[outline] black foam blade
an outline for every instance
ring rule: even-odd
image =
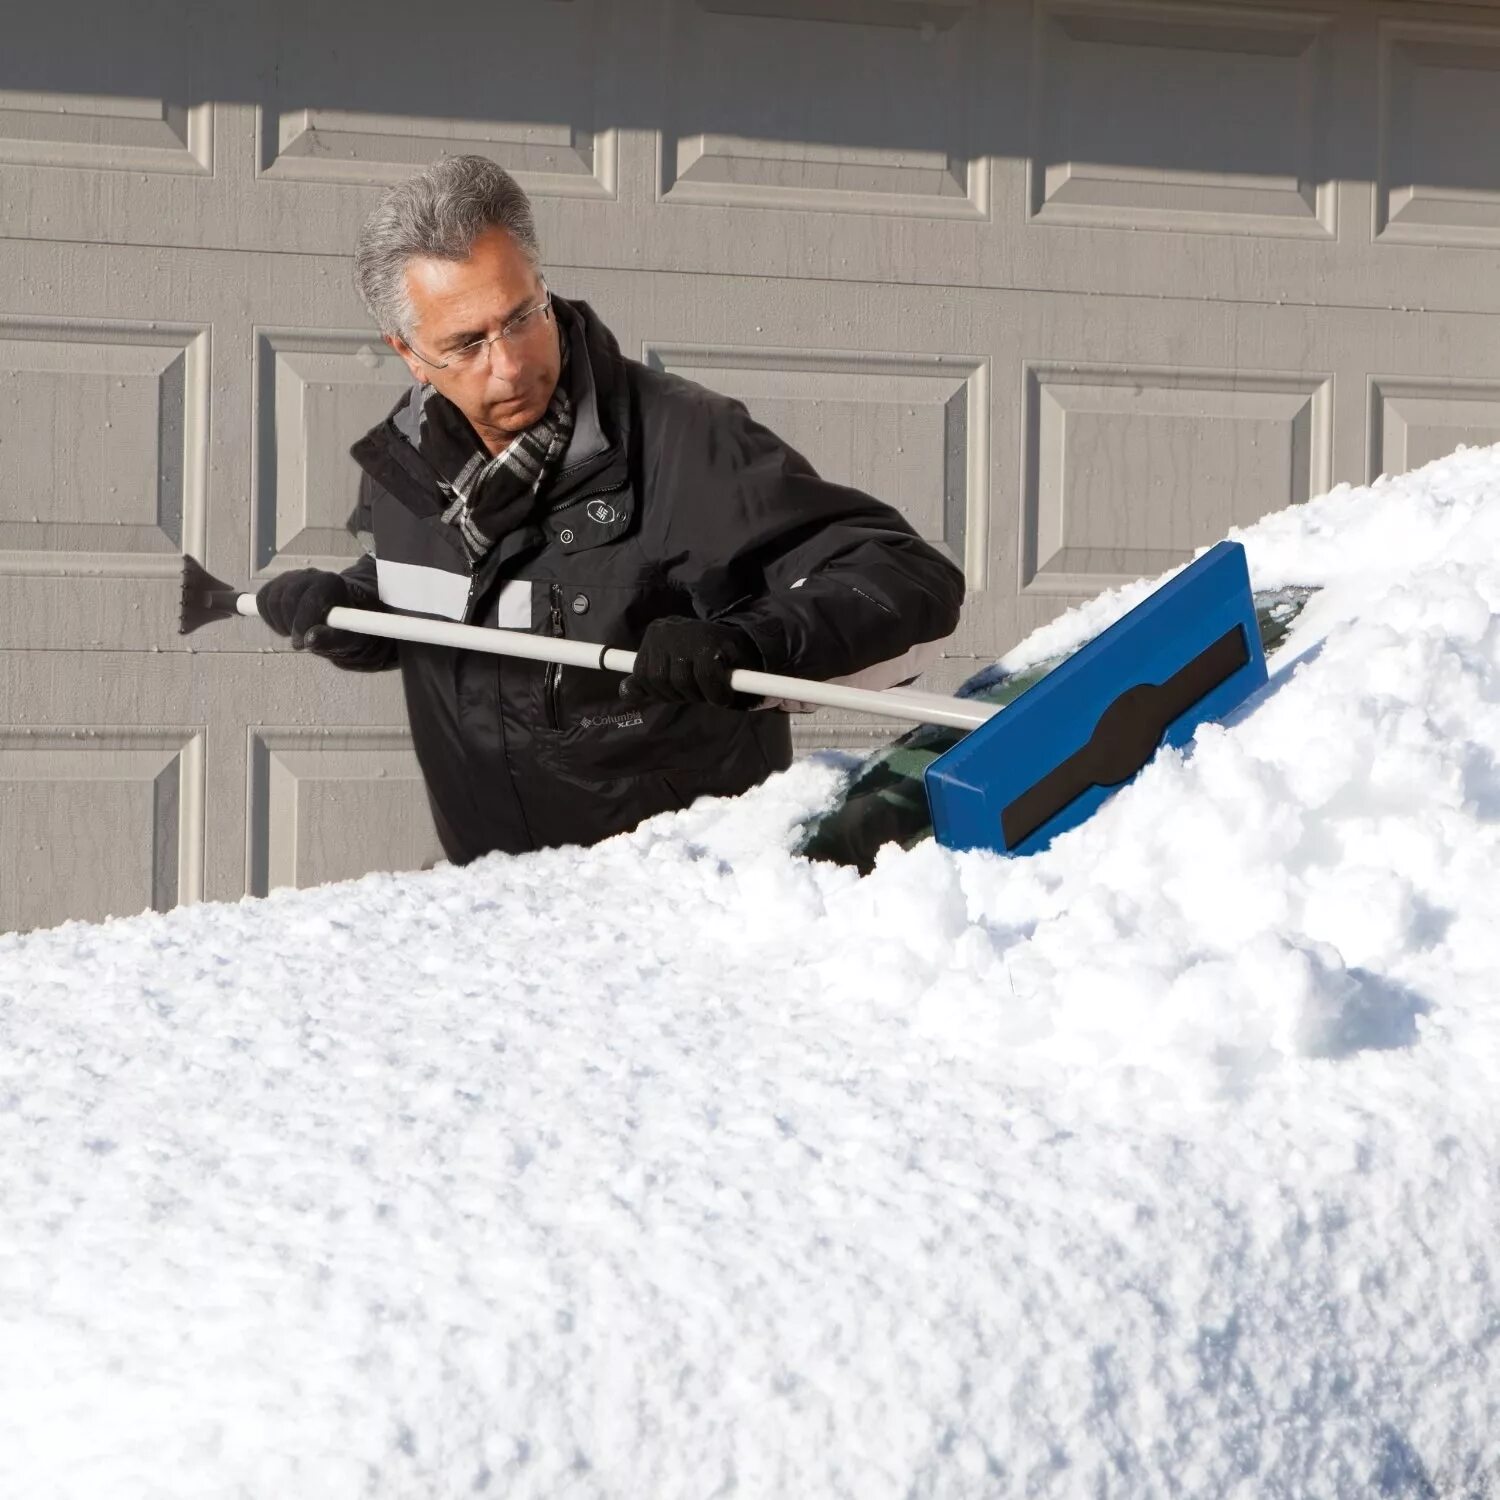
[[[1135,775],[1156,752],[1170,724],[1250,661],[1243,625],[1235,625],[1164,683],[1135,685],[1117,696],[1100,717],[1089,741],[1002,810],[1002,829],[1008,848],[1017,846],[1093,786],[1116,787]]]

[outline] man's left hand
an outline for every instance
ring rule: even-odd
[[[747,633],[735,625],[670,615],[653,621],[644,631],[633,670],[620,684],[620,696],[628,701],[704,702],[720,707],[749,706],[755,698],[737,694],[730,684],[730,675],[737,669],[759,669],[764,665],[761,653]]]

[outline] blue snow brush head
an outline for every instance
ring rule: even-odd
[[[985,848],[1019,856],[1045,849],[1055,837],[1087,819],[1111,793],[1135,777],[1162,745],[1184,746],[1201,723],[1224,716],[1267,681],[1267,674],[1244,551],[1240,544],[1222,541],[983,725],[968,734],[926,768],[925,784],[937,840],[952,849]]]

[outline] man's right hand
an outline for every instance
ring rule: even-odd
[[[357,607],[361,603],[342,574],[316,569],[300,569],[281,574],[266,582],[255,595],[259,616],[277,633],[290,636],[294,651],[305,649],[347,668],[385,659],[389,648],[382,639],[327,626],[328,612],[337,607]]]

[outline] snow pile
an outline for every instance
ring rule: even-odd
[[[1369,489],[1343,489],[1243,532],[1256,587],[1322,581],[1259,697],[1183,755],[1166,753],[1090,821],[1032,860],[888,849],[869,878],[791,858],[797,823],[832,792],[834,765],[807,763],[734,803],[703,804],[607,844],[0,940],[0,1494],[22,1496],[815,1496],[1487,1496],[1500,1484],[1500,922],[1500,449],[1469,451]],[[1076,610],[1013,653],[1014,666],[1077,643],[1145,594],[1143,583]]]

